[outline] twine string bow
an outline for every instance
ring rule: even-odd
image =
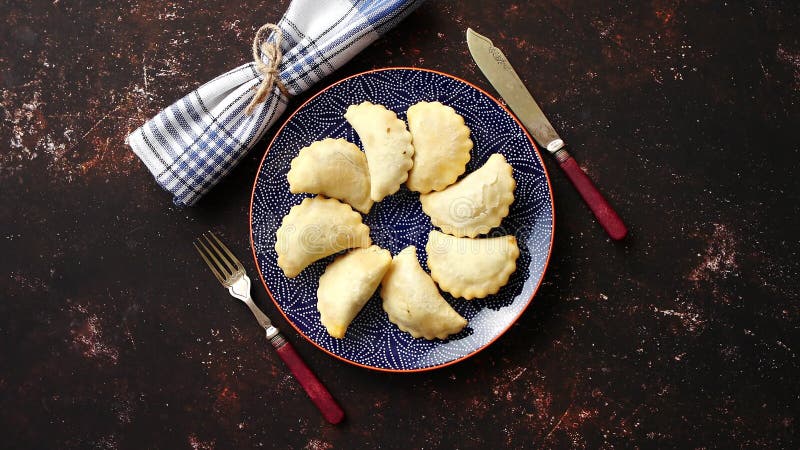
[[[264,102],[275,86],[277,86],[282,94],[288,98],[290,93],[280,79],[278,68],[282,55],[280,47],[282,39],[282,30],[275,24],[268,23],[260,27],[256,33],[253,42],[253,57],[256,68],[264,77],[256,92],[255,96],[245,110],[246,115],[250,115],[257,106]],[[267,42],[264,38],[265,33],[269,31],[275,32],[275,38],[273,43]],[[264,56],[268,59],[270,63],[264,63]]]

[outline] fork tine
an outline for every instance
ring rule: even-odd
[[[222,243],[210,230],[208,234],[215,240],[218,245],[227,255],[234,264],[238,270],[242,270],[243,266],[239,260],[234,256],[227,246]]]
[[[232,271],[229,268],[229,266],[223,263],[224,258],[220,258],[220,255],[216,248],[210,245],[205,243],[202,239],[198,238],[198,244],[202,247],[206,254],[214,263],[218,271],[222,274],[223,278],[227,278]]]
[[[203,251],[198,247],[197,243],[192,243],[202,258],[204,260],[215,276],[221,283],[225,284],[224,278],[218,270],[214,263],[212,263]],[[199,245],[203,245],[201,241]]]
[[[219,259],[217,254],[215,250],[211,250],[202,240],[198,239],[199,244],[202,247],[206,254],[215,264],[216,269],[219,271],[223,278],[228,278],[231,272],[226,267]]]
[[[234,264],[233,264],[227,259],[223,253],[211,240],[205,233],[202,236],[206,241],[211,249],[214,251],[211,253],[224,263],[230,273],[236,273],[237,269]]]

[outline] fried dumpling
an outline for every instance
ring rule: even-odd
[[[510,205],[514,199],[513,192],[516,186],[512,168],[501,154],[493,154],[483,166],[442,191],[419,195],[423,210],[431,218],[432,224],[446,233],[459,237],[473,237],[487,232],[499,225],[504,217],[508,215]]]
[[[514,235],[480,239],[455,237],[433,230],[429,234],[426,250],[428,257],[427,262],[431,272],[431,276],[441,289],[456,297],[461,297],[466,299],[481,298],[497,293],[499,289],[507,284],[510,276],[516,269],[516,261],[520,253]]]
[[[284,218],[280,227],[277,231],[275,248],[278,256],[277,263],[287,277],[292,278],[296,276],[311,263],[345,249],[359,247],[367,247],[371,245],[368,227],[362,223],[362,217],[349,206],[336,200],[322,197],[305,198],[299,205],[294,206]]]
[[[394,257],[390,267],[383,279],[381,291],[382,303],[390,321],[416,338],[423,337],[430,340],[436,338],[444,339],[453,334],[460,332],[468,322],[456,312],[441,295],[431,277],[423,270],[418,261],[415,246],[409,246]]]
[[[326,269],[320,279],[317,293],[318,299],[317,308],[320,313],[320,320],[331,336],[340,339],[344,337],[347,329],[350,324],[375,291],[390,266],[392,259],[390,252],[375,245],[365,248],[356,249],[336,258]]]
[[[473,146],[469,129],[465,124],[464,119],[451,107],[438,102],[420,102],[411,106],[407,111],[408,129],[411,134],[414,150],[413,165],[409,173],[406,184],[410,190],[422,193],[441,190],[450,185],[464,172]]]
[[[382,106],[368,102],[349,106],[344,116],[359,135],[366,155],[369,169],[371,189],[370,194],[372,200],[378,202],[388,195],[395,193],[408,177],[408,172],[413,164],[412,158],[414,153],[414,149],[411,143],[411,136],[406,127],[405,123],[397,117],[395,113]]]
[[[355,209],[364,213],[368,213],[373,203],[370,197],[370,177],[365,154],[355,145],[344,139],[338,139],[326,138],[301,149],[299,153],[291,162],[291,167],[287,175],[291,193],[298,193],[305,192],[315,194],[320,194],[346,202]]]

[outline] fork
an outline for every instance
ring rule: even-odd
[[[265,329],[267,338],[297,380],[328,422],[335,424],[341,422],[344,417],[344,412],[325,387],[318,379],[301,358],[294,348],[282,335],[267,316],[255,305],[250,294],[251,282],[241,263],[233,254],[214,234],[209,231],[193,243],[202,258],[222,285],[227,288],[230,294],[247,305],[260,325]]]

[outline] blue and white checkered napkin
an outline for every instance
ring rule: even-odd
[[[127,141],[164,189],[172,193],[177,205],[192,205],[231,170],[285,110],[287,101],[276,86],[263,103],[259,104],[249,116],[245,112],[263,78],[254,63],[250,62],[221,75],[205,84],[162,111],[128,136]],[[299,94],[342,65],[413,11],[424,0],[293,0],[278,25],[284,35],[280,46],[283,56],[279,65],[280,79],[291,95]],[[266,40],[274,42],[274,34]]]

